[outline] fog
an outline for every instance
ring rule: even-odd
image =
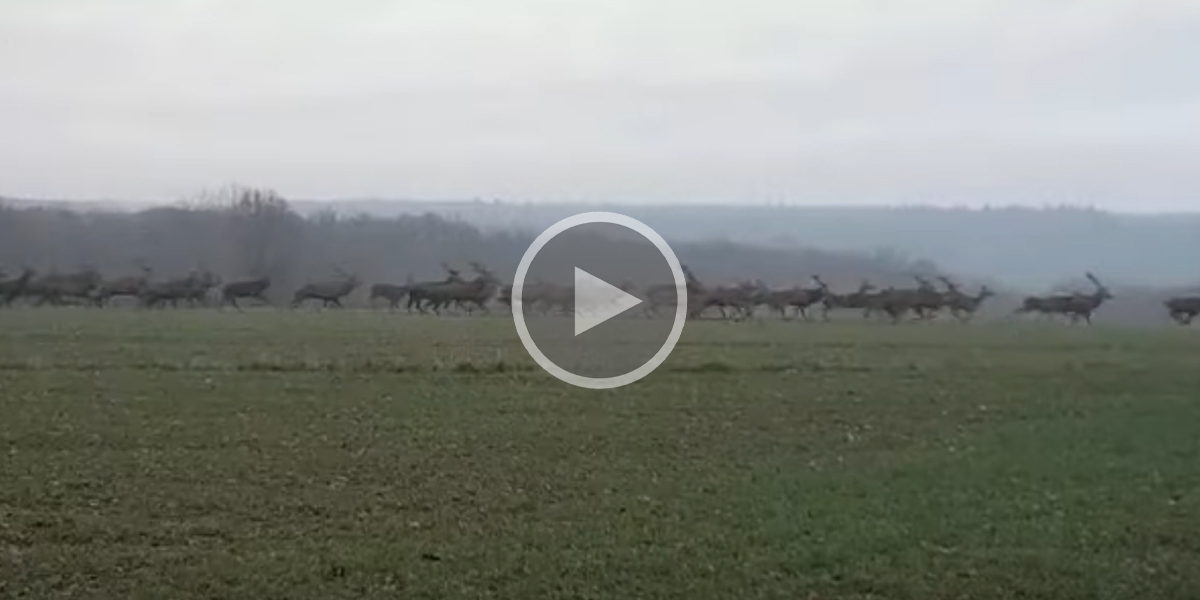
[[[1200,151],[1200,52],[1200,3],[1180,0],[1096,0],[1085,2],[978,0],[747,2],[489,0],[325,3],[160,0],[95,2],[22,0],[0,4],[0,194],[21,197],[170,202],[230,181],[274,187],[289,198],[501,198],[511,202],[705,203],[854,205],[905,204],[957,205],[1070,203],[1131,212],[1194,209]]]
[[[303,215],[270,190],[229,188],[209,193],[187,205],[157,207],[136,212],[78,211],[63,208],[0,204],[0,266],[10,277],[26,266],[40,273],[69,273],[92,267],[109,279],[138,275],[148,267],[156,280],[182,277],[195,270],[208,269],[227,281],[270,276],[277,302],[289,298],[290,291],[307,282],[336,280],[351,272],[367,283],[404,283],[410,276],[418,280],[444,279],[446,266],[466,271],[471,261],[479,261],[508,282],[534,235],[520,230],[481,230],[467,223],[430,214],[408,214],[394,217],[343,215],[325,209]],[[700,276],[721,284],[757,279],[779,286],[807,285],[812,274],[823,274],[830,283],[850,287],[867,278],[882,284],[909,284],[912,273],[936,274],[936,267],[930,262],[862,253],[756,247],[751,245],[681,240],[672,248]],[[621,242],[601,239],[597,248]]]
[[[944,209],[925,207],[830,207],[703,205],[657,205],[649,206],[482,202],[437,203],[423,202],[406,203],[346,200],[337,202],[296,202],[299,211],[338,210],[348,214],[398,215],[432,213],[495,231],[522,229],[541,230],[557,220],[584,210],[612,210],[640,219],[670,240],[695,242],[726,241],[760,247],[795,250],[815,249],[928,260],[955,274],[998,281],[1023,289],[1042,289],[1079,276],[1090,270],[1127,285],[1167,287],[1200,284],[1200,214],[1127,214],[1067,207],[1032,208],[1005,206],[980,209]]]
[[[601,207],[639,217],[678,245],[736,249],[712,276],[803,280],[814,269],[878,276],[932,266],[966,279],[1031,290],[1050,288],[1090,270],[1122,286],[1185,287],[1200,281],[1200,203],[1200,64],[1200,4],[1184,0],[816,2],[744,2],[492,0],[316,3],[164,0],[95,2],[22,0],[0,4],[0,194],[12,209],[47,200],[103,200],[105,208],[128,211],[192,202],[202,191],[234,182],[276,190],[292,202],[299,235],[288,277],[319,277],[331,262],[353,262],[381,278],[440,272],[438,261],[455,257],[450,243],[417,248],[418,224],[471,232],[481,245],[467,247],[511,263],[519,241],[566,214]],[[232,273],[265,269],[218,249],[232,235],[209,211],[167,211],[74,217],[58,212],[7,211],[4,266],[27,262],[64,268],[99,255],[111,269],[152,254],[170,271],[204,260]],[[312,232],[321,210],[335,211],[339,228],[371,227],[370,253]],[[186,245],[181,223],[192,223],[214,249]],[[833,262],[787,264],[796,256],[837,257]]]

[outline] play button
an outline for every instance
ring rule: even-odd
[[[670,247],[657,233],[639,221],[617,213],[597,212],[574,215],[553,225],[537,237],[523,257],[515,275],[512,296],[514,322],[521,341],[534,360],[552,375],[570,384],[594,389],[611,388],[631,383],[649,374],[666,359],[680,336],[685,321],[687,292],[682,268]]]
[[[577,336],[641,303],[642,300],[576,267],[574,271],[574,332]]]

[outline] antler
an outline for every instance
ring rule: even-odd
[[[1088,279],[1098,287],[1104,288],[1103,284],[1092,274],[1094,273],[1089,272],[1085,273],[1085,274]]]
[[[947,286],[947,288],[953,291],[958,290],[958,286],[951,280],[945,276],[938,276],[938,280]]]
[[[688,265],[684,264],[679,265],[685,277],[687,283],[693,286],[700,286],[701,284]]]

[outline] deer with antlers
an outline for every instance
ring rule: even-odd
[[[823,291],[823,296],[821,301],[822,309],[822,319],[828,322],[830,310],[862,310],[864,318],[869,316],[875,287],[868,280],[863,280],[856,291],[842,294],[832,292],[827,284],[818,276],[814,275],[813,279]]]
[[[423,314],[427,313],[425,304],[431,301],[433,295],[437,293],[438,286],[445,284],[465,281],[458,270],[452,268],[443,261],[442,266],[447,273],[447,277],[439,281],[414,282],[411,275],[406,283],[408,298],[407,309],[410,313],[414,307]]]
[[[501,282],[492,272],[479,262],[474,261],[469,264],[477,275],[474,279],[467,281],[462,280],[460,273],[447,267],[447,270],[456,281],[442,282],[422,287],[422,296],[434,313],[440,315],[442,309],[446,308],[452,303],[467,309],[469,315],[477,308],[486,313],[490,312],[487,305],[500,289]],[[417,307],[423,311],[422,305]]]
[[[1090,325],[1092,315],[1104,302],[1113,298],[1112,294],[1091,272],[1085,274],[1088,280],[1095,286],[1095,290],[1089,294],[1078,293],[1047,296],[1032,296],[1025,298],[1021,306],[1013,314],[1023,314],[1033,312],[1046,315],[1060,315],[1067,316],[1073,324],[1082,319]]]
[[[952,315],[962,322],[970,322],[985,300],[995,295],[993,291],[984,284],[976,295],[971,295],[964,292],[950,279],[944,276],[939,278],[947,288],[945,302]]]
[[[938,290],[930,280],[920,275],[912,275],[918,285],[915,289],[907,291],[909,310],[915,313],[918,319],[926,320],[935,318],[941,309],[948,307],[949,294]]]
[[[805,288],[798,285],[790,289],[778,290],[772,290],[766,293],[763,299],[765,304],[771,311],[779,313],[781,318],[785,320],[792,318],[801,318],[807,321],[809,317],[806,310],[816,304],[822,302],[826,293],[825,289],[819,282],[816,288]],[[793,311],[793,315],[789,316],[789,311]],[[814,281],[818,278],[813,276]]]

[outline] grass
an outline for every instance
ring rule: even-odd
[[[901,326],[701,323],[689,326],[673,356],[649,378],[622,389],[595,392],[566,386],[534,367],[506,319],[421,319],[361,312],[104,312],[66,309],[0,311],[0,596],[38,598],[984,598],[1179,598],[1200,596],[1200,339],[1191,331],[1010,326]]]

